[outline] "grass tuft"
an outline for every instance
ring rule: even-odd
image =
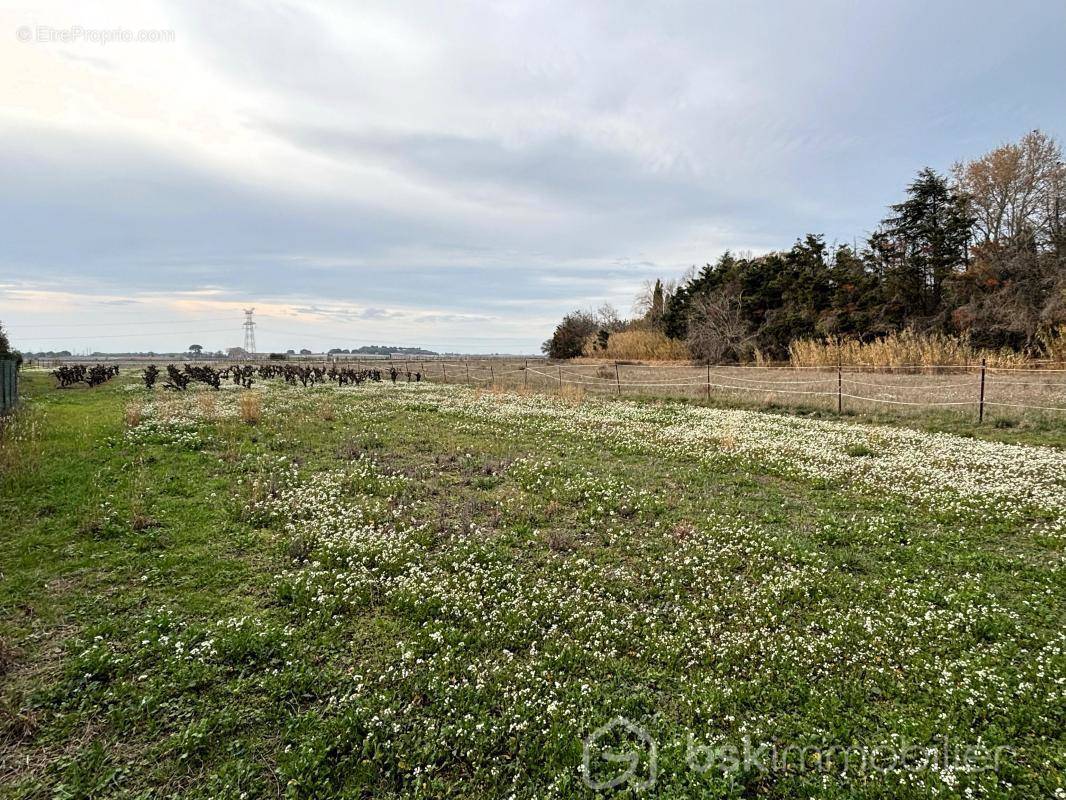
[[[251,391],[247,391],[241,393],[238,399],[238,411],[241,421],[249,425],[256,425],[262,420],[262,402],[258,393]]]

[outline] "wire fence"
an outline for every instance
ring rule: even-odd
[[[427,380],[491,387],[571,394],[588,393],[621,396],[655,396],[779,406],[797,406],[845,412],[867,412],[878,409],[921,410],[940,409],[972,414],[980,422],[990,415],[1055,414],[1066,412],[1066,366],[995,368],[979,365],[872,365],[823,367],[759,366],[705,366],[690,364],[554,363],[541,359],[471,359],[396,362],[405,372],[414,371]]]

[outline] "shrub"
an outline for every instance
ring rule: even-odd
[[[542,345],[542,349],[551,359],[570,359],[582,355],[584,346],[589,337],[595,335],[600,327],[595,316],[588,312],[576,311],[566,315],[556,328],[551,339]]]

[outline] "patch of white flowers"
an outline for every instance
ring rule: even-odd
[[[277,591],[304,624],[337,625],[356,615],[396,621],[394,648],[330,701],[330,713],[344,716],[364,750],[409,776],[414,787],[442,768],[518,789],[541,762],[572,763],[575,743],[618,713],[642,721],[666,754],[690,731],[703,741],[776,741],[792,736],[806,744],[885,730],[926,742],[939,731],[963,737],[986,725],[1055,737],[1066,697],[1066,633],[1047,622],[1060,612],[1061,562],[1016,567],[1025,601],[1007,603],[983,577],[981,563],[947,583],[935,567],[922,567],[923,536],[951,537],[951,529],[911,532],[897,511],[827,520],[819,532],[898,552],[868,581],[824,550],[794,547],[765,523],[714,511],[674,537],[657,527],[668,500],[626,482],[547,459],[519,458],[504,470],[512,496],[499,504],[510,519],[548,502],[566,506],[584,529],[606,531],[608,547],[546,548],[540,538],[432,518],[411,480],[363,456],[340,471],[303,472],[288,461],[251,480],[249,507],[254,517],[284,530],[293,563],[274,577]],[[694,462],[754,463],[777,474],[919,504],[950,520],[986,514],[1008,522],[1027,516],[1033,536],[1060,543],[1066,517],[1066,455],[1048,448],[1011,446],[902,429],[800,419],[756,412],[598,401],[577,405],[545,396],[478,394],[465,389],[421,384],[336,390],[368,418],[410,408],[452,415],[466,431],[505,436],[509,430],[568,437],[612,450]],[[998,773],[962,774],[948,767],[877,777],[914,793],[1003,793]],[[564,773],[535,789],[540,796],[571,797],[580,786],[578,774]],[[181,644],[182,657],[213,658],[213,640]],[[832,775],[840,786],[869,783],[868,775]],[[271,401],[296,408],[307,402],[294,392]],[[840,709],[866,708],[863,718],[840,719]]]
[[[126,441],[132,444],[158,444],[187,449],[198,449],[204,445],[198,422],[178,417],[170,417],[162,418],[149,416],[142,420],[135,426],[127,429],[125,435]]]
[[[562,432],[622,450],[633,449],[698,459],[746,458],[786,474],[808,479],[862,487],[945,508],[987,510],[1002,514],[1037,509],[1066,518],[1066,453],[1053,448],[1005,444],[904,428],[802,418],[752,411],[669,404],[653,405],[590,399],[576,405],[548,395],[477,394],[461,388],[426,385],[418,389],[426,401],[433,400],[439,409],[477,418],[520,424],[549,434]]]

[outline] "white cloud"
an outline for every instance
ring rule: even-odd
[[[931,6],[917,1],[874,7],[841,2],[711,4],[339,2],[46,2],[0,12],[0,32],[13,32],[0,58],[0,228],[0,280],[56,285],[110,299],[113,315],[124,298],[166,297],[208,286],[238,304],[382,310],[372,321],[393,337],[463,337],[519,337],[531,348],[546,336],[552,320],[570,307],[621,298],[647,277],[714,259],[724,248],[768,250],[812,230],[846,240],[870,228],[917,168],[973,154],[1036,126],[1063,131],[1065,57],[1058,41],[1066,10],[1053,4]],[[17,42],[18,27],[173,30],[173,42]],[[44,301],[8,295],[3,313],[13,324],[42,318]],[[315,324],[348,324],[342,313]]]

